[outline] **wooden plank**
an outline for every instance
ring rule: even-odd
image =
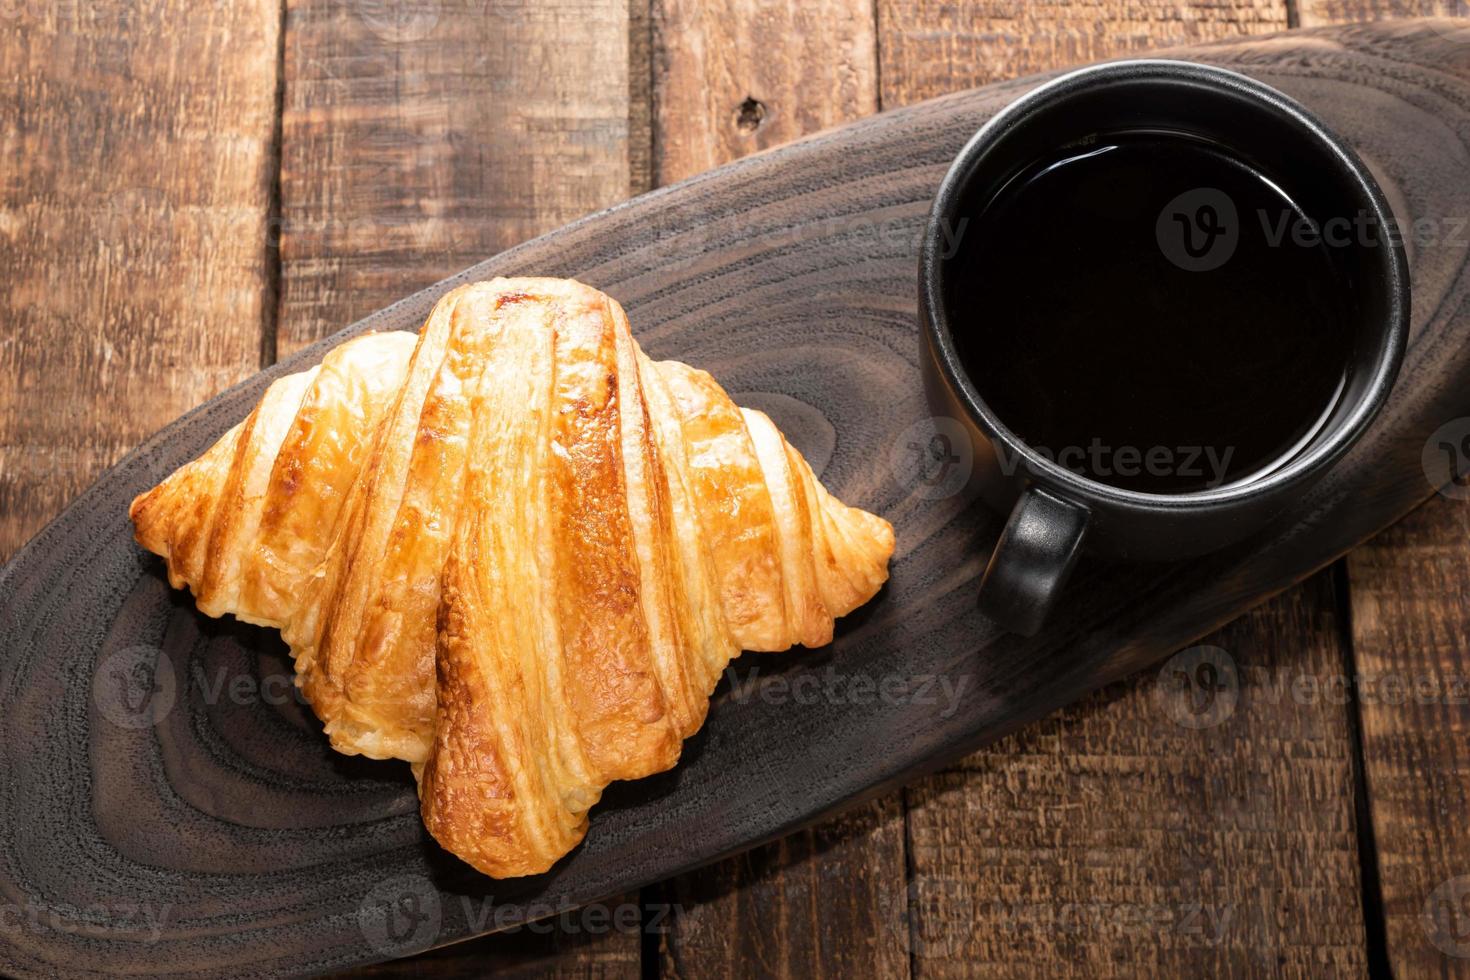
[[[909,790],[915,924],[919,974],[946,973],[968,963],[978,975],[1080,975],[1337,967],[1362,968],[1365,948],[1357,883],[1350,717],[1341,703],[1306,711],[1280,695],[1285,671],[1319,685],[1341,675],[1345,665],[1327,579],[1320,575],[1202,642],[1226,650],[1241,671],[1262,673],[1264,687],[1248,688],[1249,706],[1222,731],[1203,733],[1167,724],[1153,698],[1157,681],[1145,676],[1093,697]],[[1068,2],[964,8],[923,0],[879,0],[884,106],[916,101],[972,84],[1138,52],[1172,42],[1284,29],[1287,5],[1271,0],[1201,4],[1147,3],[1100,16],[1097,7]],[[1275,886],[1314,899],[1271,915],[1256,897]],[[1306,855],[1303,875],[1292,856]]]
[[[745,976],[901,976],[907,974],[903,816],[900,796],[894,794],[798,834],[648,890],[681,912],[659,943],[664,973],[682,978]],[[652,0],[653,174],[660,184],[678,180],[753,152],[876,111],[878,88],[873,13],[869,0],[828,0],[798,5],[740,0]]]
[[[748,154],[877,110],[877,56],[871,0],[817,0],[796,4],[754,0],[653,0],[654,41],[655,180],[667,184]]]
[[[627,197],[636,189],[629,123],[647,114],[630,103],[630,23],[627,0],[555,0],[546,4],[509,0],[421,0],[404,6],[368,0],[291,0],[288,19],[281,217],[282,301],[277,344],[282,355],[480,259]]]
[[[1349,555],[1356,700],[1360,710],[1365,774],[1376,849],[1376,868],[1387,957],[1395,976],[1470,976],[1470,829],[1463,818],[1470,791],[1470,772],[1465,745],[1470,728],[1470,670],[1464,655],[1470,632],[1470,516],[1464,487],[1450,487],[1455,497],[1435,498],[1402,522]],[[1470,422],[1461,419],[1458,432],[1470,434]]]
[[[1323,573],[1267,603],[1158,668],[1101,691],[908,789],[917,976],[1076,977],[1112,976],[1361,975],[1366,967],[1354,820],[1353,738],[1337,685],[1344,668],[1330,574]]]
[[[654,140],[653,117],[653,45],[652,0],[628,0],[629,74],[629,150],[630,192],[634,194],[647,192],[656,186],[653,171]]]
[[[1288,26],[1286,0],[1147,0],[1131,3],[1114,0],[1086,3],[1075,0],[1003,0],[971,5],[942,0],[878,0],[883,106],[890,107],[915,102],[939,94],[1050,69],[1065,68],[1166,46],[1282,30]]]
[[[908,929],[903,805],[900,794],[893,794],[779,841],[668,882],[659,892],[677,912],[661,939],[662,974],[677,978],[769,976],[792,977],[899,977],[908,975]]]
[[[1374,848],[1368,873],[1385,960],[1395,976],[1470,976],[1470,833],[1462,816],[1470,793],[1470,769],[1464,762],[1465,733],[1470,729],[1470,672],[1463,658],[1470,627],[1470,557],[1465,547],[1470,520],[1464,488],[1451,485],[1407,519],[1348,555],[1355,697],[1360,716],[1364,776]],[[1470,37],[1470,9],[1463,0],[1297,0],[1302,25],[1309,26],[1411,16],[1444,16],[1437,29],[1464,53]],[[1456,473],[1466,473],[1465,435],[1470,434],[1470,423],[1445,416],[1446,430],[1425,445],[1427,457],[1444,470],[1432,474],[1436,486],[1450,475],[1449,458],[1440,456],[1444,442],[1456,453]],[[1454,232],[1463,215],[1448,215],[1417,242],[1421,249],[1454,256]]]
[[[0,562],[9,556],[109,464],[161,424],[259,369],[262,334],[273,314],[265,246],[274,151],[273,139],[279,7],[266,0],[204,5],[179,0],[100,1],[96,3],[6,4],[0,46],[0,142],[7,156],[0,188],[0,322],[0,495]]]
[[[629,67],[647,32],[646,14],[632,17],[626,0],[555,0],[549,3],[490,0],[421,0],[401,6],[364,0],[291,0],[286,26],[280,240],[282,296],[277,344],[282,355],[478,260],[640,191],[648,181],[648,90],[646,60],[641,77]],[[637,976],[642,965],[639,929],[587,927],[574,916],[374,968],[371,976],[435,975]],[[635,893],[605,903],[614,908],[638,906]]]
[[[1424,17],[1437,17],[1463,19],[1470,15],[1470,7],[1465,0],[1294,0],[1302,26],[1317,26],[1354,23],[1389,18]],[[1447,30],[1461,33],[1461,37],[1470,37],[1470,24],[1451,24],[1446,25]]]

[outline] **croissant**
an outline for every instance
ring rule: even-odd
[[[639,778],[674,766],[683,740],[700,728],[719,674],[740,649],[771,651],[829,643],[835,619],[869,600],[884,583],[895,538],[887,521],[833,499],[764,413],[736,407],[710,375],[675,361],[650,361],[633,339],[623,310],[603,293],[571,280],[520,278],[464,285],[440,299],[418,336],[397,332],[364,335],[334,348],[318,367],[274,381],[250,415],[205,453],[132,501],[137,542],[165,559],[171,585],[191,588],[200,611],[278,628],[291,648],[299,683],[337,751],[411,762],[425,824],[439,843],[487,875],[505,877],[543,872],[583,839],[589,811],[611,780]]]

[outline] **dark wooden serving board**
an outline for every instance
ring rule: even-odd
[[[628,203],[507,252],[353,326],[326,344],[368,329],[416,329],[435,297],[459,282],[501,274],[576,275],[623,302],[647,351],[707,368],[741,401],[768,410],[841,498],[887,516],[899,532],[890,585],[823,650],[741,659],[676,771],[609,790],[584,845],[546,876],[510,881],[485,880],[437,849],[422,832],[407,767],[333,756],[310,714],[282,688],[290,663],[274,632],[204,618],[165,582],[160,563],[133,545],[127,501],[203,449],[248,411],[269,379],[312,363],[327,347],[313,346],[174,423],[132,454],[44,530],[0,574],[0,904],[34,923],[0,930],[0,971],[24,975],[136,972],[154,975],[313,972],[414,952],[619,892],[763,842],[936,766],[1188,643],[1395,521],[1451,476],[1448,456],[1424,451],[1432,432],[1470,411],[1470,317],[1463,312],[1470,233],[1470,52],[1443,24],[1411,22],[1307,32],[1175,53],[1247,72],[1298,97],[1361,151],[1403,222],[1422,221],[1409,246],[1414,282],[1414,331],[1397,391],[1367,438],[1281,525],[1226,553],[1172,566],[1082,566],[1049,630],[1030,640],[1002,634],[974,612],[975,585],[998,521],[963,497],[915,479],[910,453],[934,433],[920,388],[915,307],[916,239],[929,200],[950,158],[987,116],[1042,79],[1024,79],[897,110],[735,164]],[[122,696],[138,686],[152,696],[130,704]]]

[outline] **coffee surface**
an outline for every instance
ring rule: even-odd
[[[1340,393],[1353,346],[1344,287],[1328,245],[1281,185],[1213,144],[1179,134],[1116,134],[1033,163],[971,214],[946,265],[945,279],[958,354],[981,396],[1009,429],[1063,466],[1112,486],[1157,493],[1193,492],[1256,478],[1290,458],[1319,429]]]

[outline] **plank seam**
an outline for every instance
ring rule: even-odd
[[[872,0],[871,6],[874,37],[873,53],[874,63],[874,105],[879,113],[884,110],[883,61],[882,52],[883,42],[882,21],[880,4],[881,0]]]
[[[643,89],[637,94],[644,103],[647,125],[646,144],[644,148],[647,158],[639,173],[631,175],[633,185],[630,189],[631,196],[647,193],[661,185],[658,176],[658,155],[659,149],[656,100],[655,93],[657,82],[656,62],[655,7],[653,0],[630,0],[630,11],[632,2],[641,4],[642,21],[639,26],[642,37],[645,76]],[[634,96],[630,79],[630,114]],[[632,61],[633,53],[630,49],[630,72],[633,66]],[[631,161],[633,154],[630,146],[629,155]]]
[[[660,934],[655,930],[651,914],[657,901],[661,895],[660,885],[641,887],[637,895],[640,906],[639,973],[641,980],[660,980],[661,975],[660,956]]]
[[[286,92],[286,51],[288,0],[280,0],[279,7],[275,66],[276,70],[272,135],[268,159],[271,170],[267,206],[267,231],[263,245],[265,252],[265,294],[262,304],[262,320],[259,365],[262,370],[276,362],[278,354],[278,334],[283,302],[281,253],[284,243],[283,189],[282,178],[284,143],[284,115]]]
[[[903,826],[902,844],[905,886],[901,894],[902,906],[898,911],[907,930],[907,975],[911,979],[920,975],[917,956],[918,938],[917,904],[914,900],[917,891],[917,869],[912,827],[910,798],[912,783],[906,783],[900,790],[898,794]]]
[[[1368,784],[1361,700],[1356,682],[1344,685],[1350,693],[1347,721],[1350,740],[1360,888],[1368,975],[1373,978],[1392,978],[1387,945],[1387,929],[1379,867],[1379,858],[1371,807],[1371,790]],[[1345,557],[1332,564],[1332,582],[1344,669],[1349,681],[1360,676],[1354,637],[1350,581]]]

